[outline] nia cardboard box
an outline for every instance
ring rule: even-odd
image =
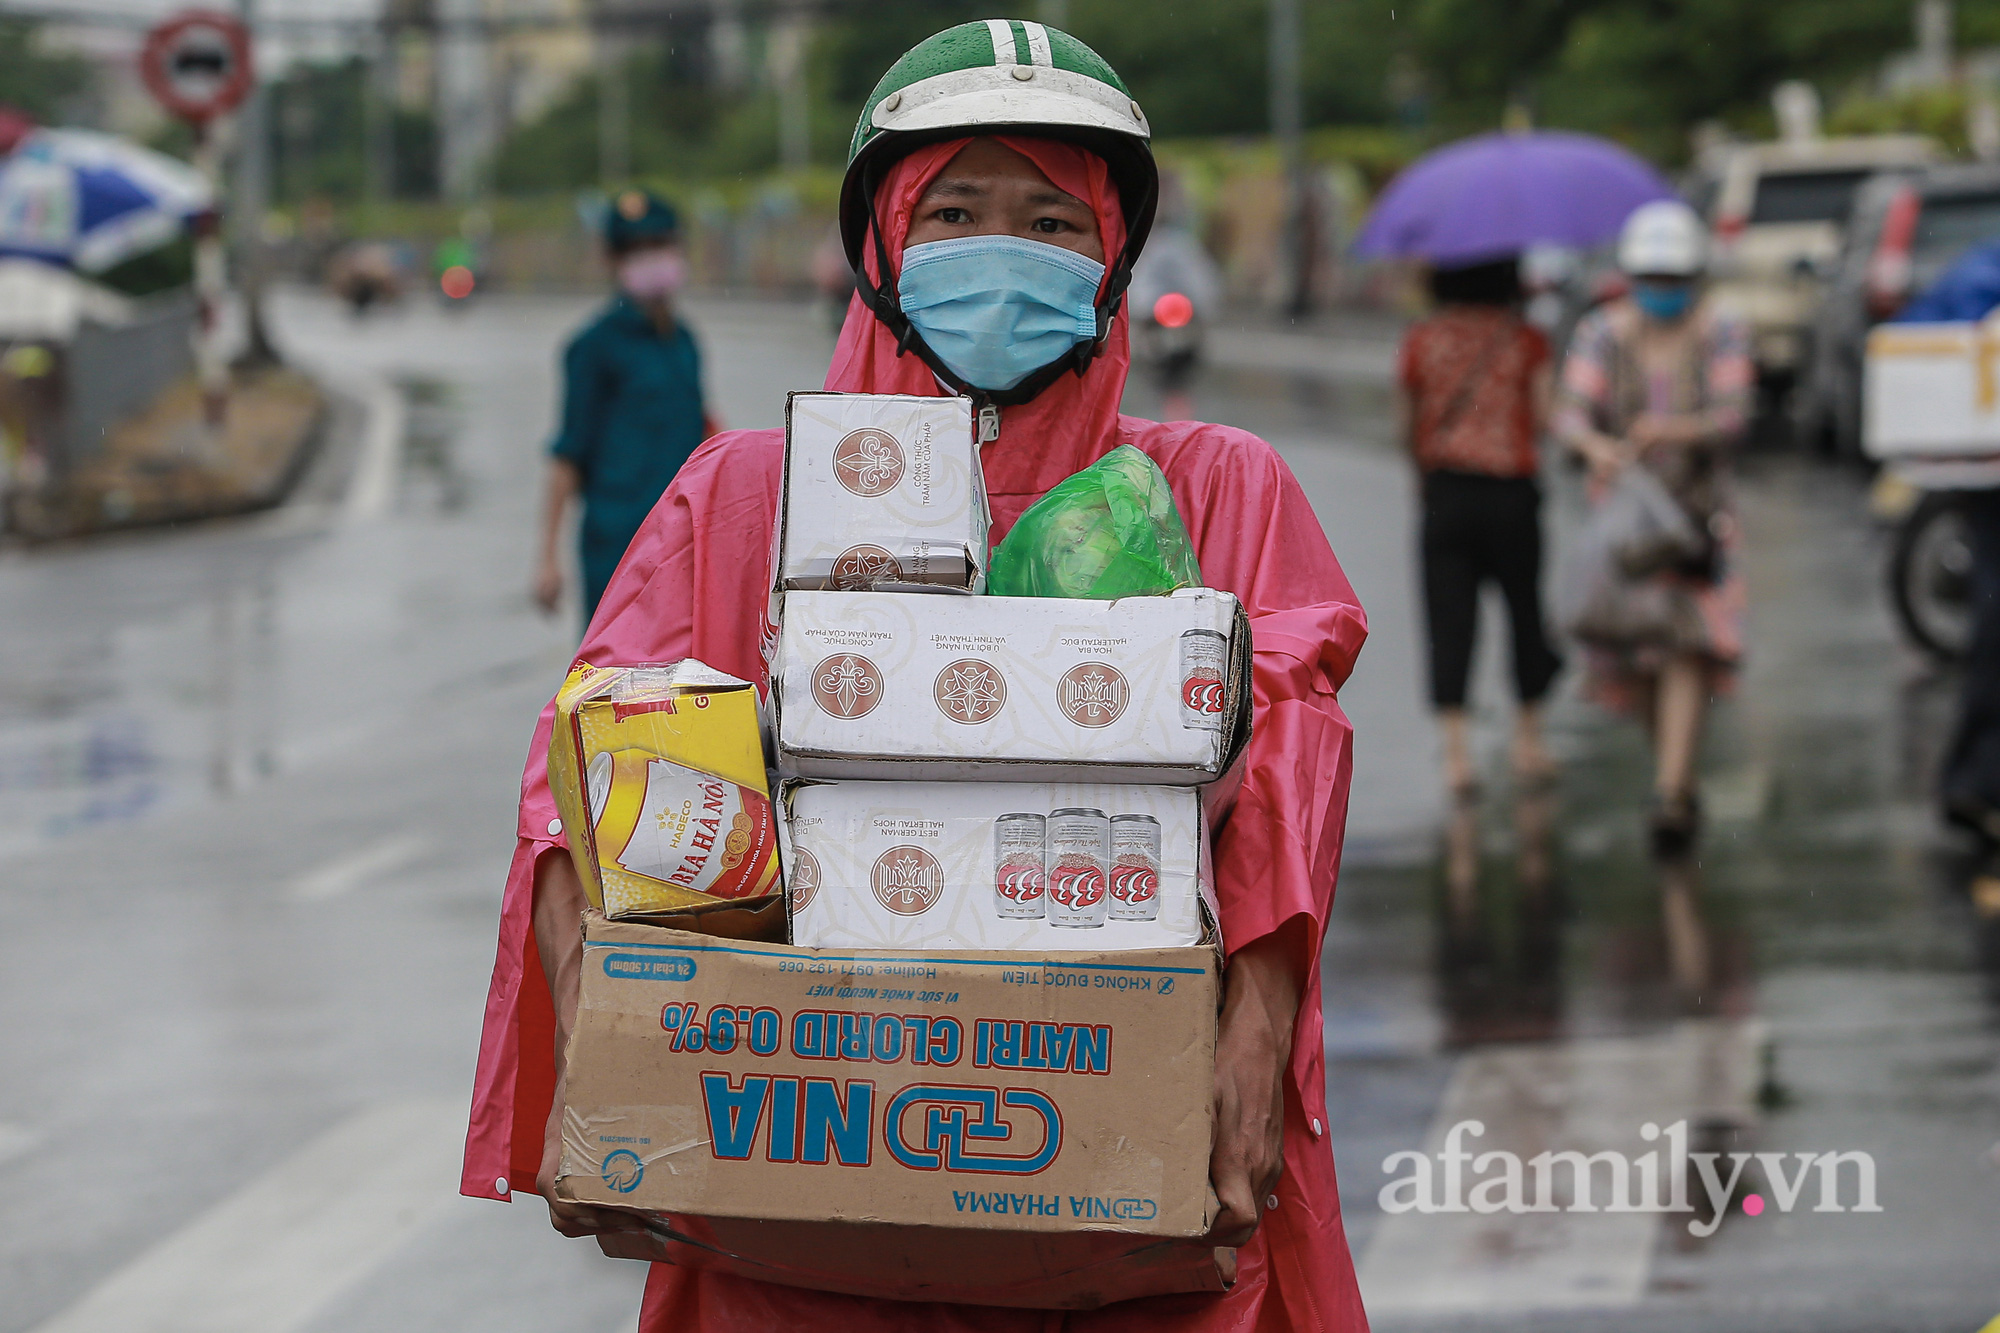
[[[1203,899],[1211,897],[1200,792],[1193,788],[1107,784],[861,782],[787,782],[780,796],[780,835],[794,943],[806,947],[1027,951],[1160,949],[1195,945],[1204,938]]]
[[[880,593],[793,593],[786,596],[773,668],[780,769],[789,775],[825,778],[1140,782],[1199,785],[1219,778],[1249,739],[1251,710],[1249,626],[1237,599],[1223,591],[1187,588],[1171,595],[1103,601],[1044,598],[916,598]]]
[[[784,479],[778,529],[777,590],[867,589],[980,592],[985,584],[989,517],[969,398],[794,392],[787,400]]]
[[[766,896],[779,889],[776,820],[767,784],[756,690],[749,684],[690,659],[676,664],[604,667],[578,662],[557,695],[555,724],[548,751],[548,775],[569,850],[592,906],[616,918]]]
[[[587,913],[577,1020],[567,1049],[557,1193],[565,1200],[644,1212],[666,1252],[778,1282],[879,1295],[1017,1305],[1086,1306],[1149,1292],[1219,1288],[1217,1252],[1199,1245],[1217,1210],[1208,1182],[1220,957],[1211,945],[1116,954],[836,951],[730,941]]]

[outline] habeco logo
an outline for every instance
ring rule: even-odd
[[[834,588],[842,590],[868,590],[880,583],[901,581],[902,575],[900,564],[891,552],[877,545],[861,544],[849,548],[834,559],[829,578]]]
[[[872,427],[852,432],[837,442],[833,452],[833,464],[836,477],[844,488],[861,497],[877,497],[892,489],[902,477],[905,469],[904,453],[895,438],[882,429]]]
[[[1392,1180],[1378,1192],[1378,1204],[1388,1213],[1698,1213],[1689,1195],[1690,1164],[1706,1197],[1706,1215],[1691,1217],[1686,1228],[1693,1237],[1712,1236],[1735,1200],[1747,1166],[1754,1159],[1780,1213],[1790,1213],[1816,1177],[1816,1213],[1878,1213],[1875,1160],[1868,1152],[1689,1152],[1687,1122],[1681,1119],[1663,1129],[1651,1121],[1640,1126],[1639,1138],[1649,1144],[1665,1138],[1665,1160],[1656,1148],[1631,1159],[1621,1152],[1544,1151],[1525,1161],[1509,1150],[1472,1153],[1462,1143],[1485,1135],[1484,1123],[1467,1119],[1452,1125],[1436,1158],[1409,1149],[1388,1155],[1382,1171],[1392,1174],[1407,1164],[1411,1173]],[[1746,1192],[1739,1205],[1745,1215],[1756,1218],[1766,1210],[1762,1194]],[[1843,1204],[1842,1181],[1852,1180],[1854,1204]]]
[[[839,718],[853,719],[865,716],[880,703],[883,692],[883,680],[880,670],[870,659],[857,654],[843,653],[824,659],[813,668],[811,676],[814,699],[826,713]]]
[[[990,663],[977,659],[962,659],[948,664],[939,674],[934,683],[934,701],[941,712],[953,722],[970,725],[984,723],[1005,708],[1007,688],[1004,676]]]
[[[871,870],[871,885],[875,898],[892,913],[907,916],[920,915],[936,903],[943,892],[945,881],[941,866],[931,853],[921,847],[902,845],[890,849],[877,858]]]
[[[1116,721],[1126,709],[1131,693],[1128,680],[1117,668],[1101,662],[1086,662],[1073,668],[1061,677],[1057,686],[1057,701],[1064,714],[1075,724],[1089,728],[1105,727]]]

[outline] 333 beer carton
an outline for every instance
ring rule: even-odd
[[[778,589],[897,589],[982,591],[986,578],[988,512],[969,399],[886,395],[792,393],[787,402],[785,471],[779,527]]]
[[[1085,950],[1037,953],[831,951],[728,941],[587,915],[579,1008],[567,1055],[557,1193],[567,1200],[646,1212],[671,1256],[775,1281],[880,1295],[1027,1305],[1086,1306],[1148,1292],[1219,1287],[1214,1250],[1161,1244],[1204,1234],[1214,1217],[1208,1182],[1219,961],[1213,946],[1109,954]]]
[[[805,947],[1016,950],[1127,950],[1192,946],[1204,938],[1202,901],[1208,880],[1200,794],[1193,788],[1103,784],[858,782],[788,783],[781,798],[781,831],[794,943]]]
[[[690,660],[670,665],[603,667],[578,662],[557,697],[557,716],[548,754],[549,776],[571,855],[593,906],[616,918],[772,893],[779,887],[776,822],[766,780],[755,690],[750,684]]]
[[[1042,598],[919,598],[877,593],[789,593],[772,670],[777,699],[780,766],[789,775],[837,778],[1060,780],[1198,784],[1219,778],[1249,736],[1249,627],[1235,598],[1227,592],[1190,588],[1170,595],[1103,601]]]

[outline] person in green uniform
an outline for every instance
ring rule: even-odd
[[[582,499],[580,534],[582,613],[587,624],[633,536],[688,457],[711,432],[705,412],[697,344],[675,309],[674,298],[685,276],[677,216],[671,206],[647,192],[632,189],[617,196],[607,214],[604,239],[619,288],[609,305],[569,343],[564,355],[564,401],[560,432],[551,447],[538,567],[532,595],[551,614],[560,602],[564,582],[558,553],[561,533],[571,499]]]

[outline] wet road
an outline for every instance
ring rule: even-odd
[[[522,749],[573,641],[569,622],[535,615],[524,591],[555,344],[587,302],[502,298],[457,319],[422,305],[358,327],[312,298],[287,297],[277,311],[286,346],[347,390],[346,415],[296,505],[248,522],[0,557],[0,996],[14,1020],[0,1035],[0,1330],[630,1329],[641,1271],[554,1236],[532,1197],[506,1207],[455,1198],[456,1162]],[[1505,721],[1493,625],[1483,643],[1480,723],[1490,776],[1475,807],[1446,808],[1421,700],[1407,471],[1385,440],[1386,345],[1359,329],[1335,341],[1248,330],[1223,337],[1196,409],[1267,434],[1299,474],[1370,612],[1374,635],[1344,696],[1359,737],[1347,866],[1326,954],[1330,1103],[1348,1227],[1377,1326],[1400,1328],[1972,1330],[2000,1310],[2000,950],[1981,942],[1925,795],[1950,693],[1897,646],[1878,595],[1881,552],[1856,483],[1781,459],[1753,459],[1744,484],[1753,657],[1713,723],[1703,785],[1713,831],[1698,869],[1662,878],[1639,840],[1647,766],[1637,733],[1564,687],[1551,719],[1564,777],[1552,792],[1514,793],[1501,766]],[[1641,1127],[1687,1122],[1693,1150],[1756,1152],[1719,1230],[1697,1238],[1698,1213],[1580,1212],[1558,1187],[1552,1211],[1385,1212],[1391,1153],[1423,1153],[1438,1170],[1428,1202],[1450,1204],[1437,1155],[1464,1121],[1469,1153],[1650,1152]],[[816,318],[790,306],[709,303],[696,309],[720,416],[733,425],[777,424],[784,388],[817,385],[829,343]],[[1797,1154],[1868,1153],[1881,1212],[1819,1212],[1821,1172]],[[1859,1166],[1848,1160],[1834,1202],[1855,1204]],[[1571,522],[1576,499],[1558,484],[1554,526]],[[1465,1192],[1506,1163],[1464,1166]]]

